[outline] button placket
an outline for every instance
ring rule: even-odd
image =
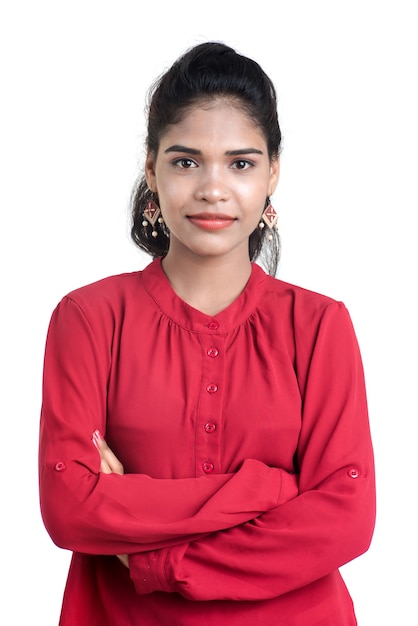
[[[221,471],[220,444],[223,399],[224,367],[225,362],[223,346],[224,342],[222,335],[209,333],[201,336],[203,366],[202,371],[202,387],[197,424],[196,450],[197,468],[198,473],[208,474]],[[219,329],[219,323],[213,319],[208,325],[209,330],[215,331]]]

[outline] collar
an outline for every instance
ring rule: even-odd
[[[252,263],[252,269],[250,277],[243,291],[230,305],[215,316],[208,315],[196,309],[185,302],[176,294],[162,268],[162,259],[154,259],[142,272],[143,283],[146,290],[160,310],[175,323],[193,332],[200,333],[223,334],[227,333],[246,321],[255,309],[267,285],[267,275],[259,265]]]

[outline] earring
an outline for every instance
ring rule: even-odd
[[[161,209],[155,201],[151,199],[147,204],[143,212],[144,220],[141,224],[145,227],[147,227],[149,222],[153,228],[151,235],[155,238],[159,235],[155,227],[157,220],[159,224],[163,224],[164,221],[161,215]]]
[[[259,229],[263,229],[266,224],[271,231],[274,229],[278,230],[278,215],[273,206],[269,203],[263,212],[262,217],[258,225]],[[267,237],[270,242],[273,238],[272,232],[270,232]]]

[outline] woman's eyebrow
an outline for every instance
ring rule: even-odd
[[[255,148],[242,148],[244,149],[232,150],[225,152],[226,155],[231,156],[236,156],[248,154],[258,154],[262,155],[263,151],[260,150]]]
[[[202,155],[201,151],[197,149],[176,144],[171,146],[165,150],[165,153],[175,152],[179,152],[194,155]],[[254,148],[241,148],[243,149],[230,150],[225,152],[225,155],[230,156],[236,156],[250,154],[258,154],[262,155],[264,151]]]
[[[180,152],[195,155],[200,155],[202,151],[192,148],[191,148],[177,144],[165,149],[165,153],[176,152]]]

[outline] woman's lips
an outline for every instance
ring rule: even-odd
[[[188,215],[188,219],[196,226],[203,229],[212,231],[222,229],[231,226],[235,220],[234,218],[230,216],[225,214],[215,213],[200,213],[192,216]]]

